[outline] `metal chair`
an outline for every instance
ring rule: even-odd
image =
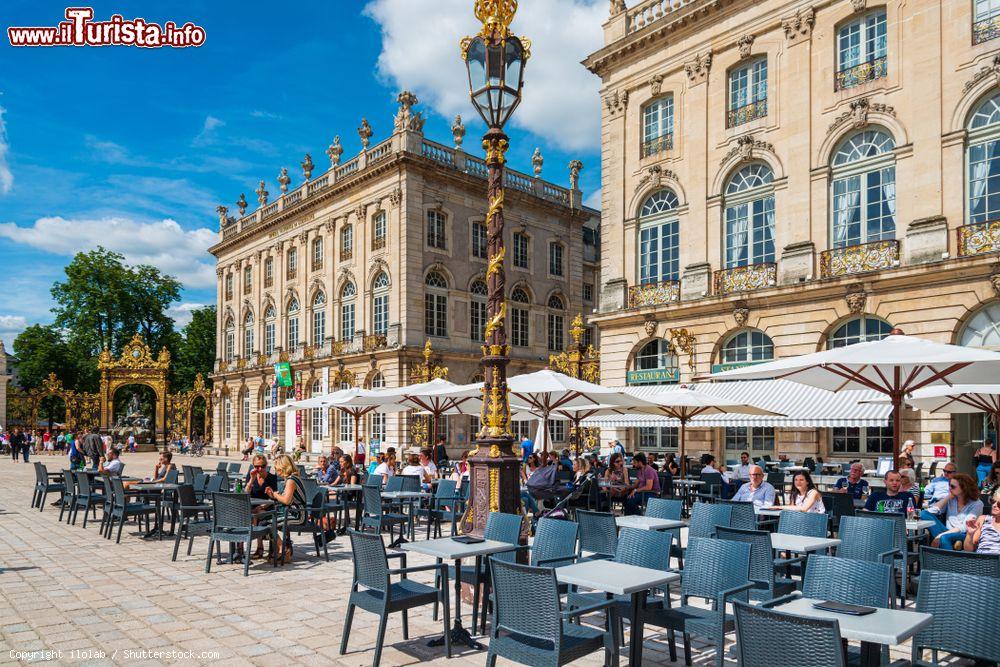
[[[579,509],[576,513],[576,520],[579,525],[579,546],[578,555],[586,559],[605,559],[612,558],[616,552],[617,542],[617,526],[614,516],[610,513],[593,512]],[[583,551],[593,552],[591,556],[583,557]]]
[[[127,502],[126,496],[122,480],[117,477],[109,477],[113,495],[112,513],[110,520],[112,525],[117,518],[118,526],[116,543],[120,543],[121,535],[125,521],[130,517],[144,517],[146,521],[146,531],[150,530],[150,516],[156,514],[156,507],[151,504],[141,502],[131,503]],[[110,538],[111,525],[108,529]]]
[[[447,567],[441,563],[416,567],[406,567],[406,553],[387,554],[381,536],[349,530],[353,556],[353,577],[340,648],[340,655],[345,654],[356,607],[378,615],[379,621],[373,664],[377,667],[380,663],[388,615],[397,612],[402,614],[402,639],[408,639],[408,610],[429,604],[442,604],[444,609],[443,620],[446,655],[451,658],[451,635]],[[437,585],[433,587],[408,579],[407,574],[435,570]],[[397,569],[389,569],[388,558],[399,558],[401,567]],[[400,575],[400,581],[391,583],[391,575]]]
[[[363,495],[363,513],[361,521],[361,529],[362,533],[367,527],[375,530],[376,534],[380,534],[385,528],[389,528],[391,538],[393,526],[399,526],[399,540],[402,540],[405,529],[408,522],[406,515],[399,513],[386,512],[384,508],[380,488],[365,486],[362,491]]]
[[[203,517],[212,511],[212,506],[198,502],[193,485],[186,483],[178,487],[178,506],[179,524],[176,530],[174,547],[171,560],[176,561],[181,539],[185,536],[188,540],[187,555],[191,555],[195,535],[210,535],[212,527],[212,520]]]
[[[496,601],[487,658],[487,667],[495,667],[498,656],[523,664],[557,667],[603,649],[605,654],[605,664],[617,664],[617,652],[610,620],[604,631],[570,622],[572,618],[609,608],[615,602],[608,600],[583,609],[562,610],[556,578],[552,569],[518,565],[491,558],[490,562],[495,588]]]
[[[899,572],[901,581],[898,591],[900,599],[900,605],[905,608],[909,582],[909,568],[911,564],[917,562],[920,554],[909,549],[910,542],[906,528],[906,516],[900,513],[874,512],[863,510],[856,510],[855,516],[891,522],[893,529],[893,548],[897,550],[895,557],[895,569]]]
[[[997,631],[996,602],[1000,597],[1000,579],[953,572],[927,570],[922,573],[916,603],[917,611],[932,614],[933,622],[919,631],[912,639],[911,657],[914,664],[926,665],[923,659],[923,649],[930,648],[936,665],[939,651],[970,657],[983,662],[1000,663],[1000,635]]]
[[[442,536],[441,523],[449,508],[454,509],[458,500],[457,482],[453,480],[441,479],[438,484],[426,508],[417,509],[417,515],[427,517],[427,539],[431,539],[433,529],[434,537]],[[449,518],[456,519],[453,511]]]
[[[579,524],[573,522],[546,518],[542,518],[538,522],[530,556],[530,565],[537,567],[558,567],[572,563],[577,558],[577,541],[579,533]]]
[[[716,664],[722,666],[724,659],[725,635],[734,628],[734,617],[726,612],[726,604],[738,600],[746,602],[753,583],[749,578],[750,562],[750,545],[731,541],[709,538],[696,537],[690,538],[687,550],[688,565],[682,573],[680,590],[681,601],[678,607],[647,608],[644,615],[647,624],[682,632],[684,636],[685,664],[691,666],[690,634],[710,638],[716,644]],[[703,598],[712,604],[710,608],[688,604],[691,597]],[[676,642],[669,641],[670,659],[676,661]]]
[[[1000,578],[1000,554],[985,554],[973,552],[957,551],[921,545],[919,552],[920,568],[922,572],[929,570],[949,572],[989,577]]]
[[[825,538],[828,534],[829,516],[825,514],[795,511],[782,511],[779,516],[777,532],[787,534],[810,537]]]
[[[68,511],[67,522],[72,515],[76,499],[77,491],[76,476],[74,471],[65,469],[62,471],[63,483],[65,490],[62,496],[61,501],[59,519],[60,523],[63,519],[64,512]]]
[[[723,504],[731,508],[731,513],[729,526],[746,530],[757,530],[757,517],[755,512],[753,503],[749,502],[726,500],[717,500],[717,504]]]
[[[32,502],[32,507],[38,506],[40,513],[44,508],[48,493],[52,492],[56,492],[60,493],[60,499],[65,494],[66,488],[66,483],[50,482],[47,469],[45,465],[35,461],[36,482],[35,491]]]
[[[276,544],[276,521],[271,521],[266,525],[253,525],[250,497],[242,493],[219,493],[212,495],[212,525],[209,535],[210,539],[205,571],[209,574],[215,545],[223,542],[244,545],[244,576],[248,576],[249,572],[251,543],[253,539],[267,534],[271,536],[272,544]]]
[[[92,488],[90,477],[83,471],[75,473],[78,490],[73,505],[71,517],[68,522],[75,526],[78,512],[81,507],[84,509],[84,514],[83,527],[86,528],[88,517],[88,512],[92,512],[95,520],[97,519],[96,510],[97,506],[103,506],[105,501],[103,494],[98,493]]]
[[[681,520],[684,507],[683,501],[679,499],[650,498],[647,502],[645,515],[652,518],[675,520]],[[665,532],[671,535],[672,539],[669,549],[672,557],[675,556],[679,559],[678,563],[679,567],[683,567],[683,558],[680,529],[673,529]]]
[[[846,667],[838,620],[809,619],[797,615],[784,613],[739,602],[734,602],[738,663],[742,667],[773,667],[777,665],[809,665],[813,667]]]
[[[756,601],[767,601],[795,590],[795,583],[789,580],[778,580],[775,576],[775,568],[784,567],[789,563],[785,560],[774,559],[770,533],[766,531],[750,530],[720,526],[716,530],[717,539],[746,543],[750,545],[750,580],[755,584],[749,592],[749,599]],[[790,560],[794,562],[804,562],[806,557],[802,556]]]

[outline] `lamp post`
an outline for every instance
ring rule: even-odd
[[[478,35],[462,39],[461,51],[468,70],[471,101],[488,128],[483,140],[488,172],[487,196],[488,206],[486,217],[488,264],[486,279],[488,288],[487,317],[481,363],[484,377],[481,428],[470,458],[470,493],[466,512],[461,522],[462,532],[482,534],[490,512],[520,513],[519,471],[520,459],[513,449],[507,382],[509,347],[507,343],[504,256],[504,168],[508,143],[503,127],[521,100],[524,66],[530,55],[530,43],[511,34],[510,26],[517,9],[517,0],[476,0],[474,10],[483,27]]]

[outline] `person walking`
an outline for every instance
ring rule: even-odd
[[[95,427],[90,430],[90,432],[82,438],[81,448],[84,456],[90,459],[94,469],[97,469],[103,456],[103,443],[98,433],[98,429]]]
[[[974,460],[976,464],[977,486],[981,486],[988,475],[993,464],[998,460],[997,455],[997,451],[993,444],[992,440],[987,439],[979,449],[974,453]]]
[[[10,444],[13,462],[17,462],[19,454],[26,445],[26,438],[21,428],[17,427],[10,439]],[[25,460],[27,460],[27,456],[25,454]]]

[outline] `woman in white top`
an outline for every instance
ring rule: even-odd
[[[430,479],[425,470],[420,464],[420,460],[417,454],[410,454],[407,460],[407,464],[402,470],[401,474],[404,475],[416,476],[420,479],[422,483],[429,483]]]
[[[389,477],[395,476],[395,469],[396,461],[394,453],[387,453],[382,461],[375,469],[373,474],[377,475],[381,475],[383,484],[387,483]]]
[[[793,486],[790,496],[790,505],[780,506],[780,509],[813,513],[825,513],[825,507],[820,493],[807,471],[796,472],[793,481]]]
[[[968,531],[968,523],[970,519],[976,519],[983,514],[984,504],[979,498],[979,492],[975,481],[971,476],[961,473],[955,473],[949,482],[949,494],[921,512],[921,518],[935,522],[928,530],[933,539],[931,546],[961,550]]]

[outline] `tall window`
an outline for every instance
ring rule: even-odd
[[[891,136],[880,130],[864,130],[850,136],[840,145],[833,158],[832,204],[833,208],[833,246],[839,248],[895,238],[896,190],[895,179],[894,142]]]
[[[562,244],[558,242],[549,242],[549,274],[555,276],[564,276],[564,271],[563,261],[564,257],[564,248]]]
[[[249,293],[252,289],[252,266],[246,266],[243,270],[243,293]]]
[[[487,228],[486,223],[475,221],[471,223],[471,232],[472,256],[476,258],[486,259],[488,257],[487,250]]]
[[[672,190],[663,189],[654,193],[644,201],[639,213],[639,252],[640,258],[639,279],[641,285],[675,280],[679,278],[679,246],[678,223],[676,210],[679,204],[678,198]]]
[[[640,427],[635,430],[637,430],[639,449],[644,452],[652,450],[676,450],[678,446],[678,433],[679,429],[676,427]]]
[[[368,433],[370,438],[376,438],[383,443],[386,437],[386,415],[382,412],[373,412],[369,414],[369,424]],[[380,373],[376,373],[372,378],[370,384],[370,389],[381,389],[385,388],[385,383],[384,376]]]
[[[244,319],[243,326],[244,330],[243,333],[244,337],[243,344],[243,354],[245,358],[249,358],[254,353],[255,349],[254,322],[254,317],[252,313],[248,311]]]
[[[549,419],[548,424],[549,436],[552,443],[562,443],[566,441],[566,422],[562,420],[555,420]]]
[[[388,277],[384,272],[380,272],[373,282],[372,311],[372,331],[376,334],[385,334],[388,329],[388,324],[389,310],[388,306],[389,300],[389,281]]]
[[[387,227],[387,217],[385,211],[378,211],[373,218],[372,250],[382,249],[386,245]]]
[[[641,157],[647,157],[671,149],[673,145],[674,117],[673,96],[669,94],[648,103],[643,109],[643,127]]]
[[[525,347],[529,346],[529,312],[530,298],[524,289],[519,287],[512,290],[510,300],[512,302],[511,313],[511,342],[512,346]]]
[[[446,218],[443,212],[435,210],[427,211],[426,241],[429,247],[447,250],[446,233]]]
[[[774,349],[772,340],[765,334],[758,330],[743,330],[731,336],[724,344],[721,351],[721,363],[726,364],[748,364],[772,360],[774,356]]]
[[[225,332],[225,359],[229,361],[233,360],[235,356],[235,328],[232,319],[228,319],[226,323]]]
[[[314,449],[320,446],[324,435],[323,431],[324,419],[323,420],[324,412],[329,408],[323,407],[319,407],[310,409],[311,437]],[[313,384],[311,390],[311,397],[316,397],[322,395],[322,385],[321,381],[317,380]]]
[[[264,414],[260,416],[262,429],[264,439],[271,439],[273,436],[272,427],[272,419],[270,414]],[[270,385],[265,385],[262,393],[261,408],[264,410],[270,409],[273,405],[272,398],[272,389]]]
[[[354,282],[348,282],[342,287],[341,298],[341,341],[349,341],[353,340],[356,328],[356,321],[355,317],[356,311],[356,298],[357,291]]]
[[[529,237],[521,233],[514,233],[513,238],[513,264],[514,268],[529,269]]]
[[[264,287],[272,287],[274,278],[274,262],[272,257],[267,257],[264,261]]]
[[[233,274],[227,273],[224,279],[224,291],[226,300],[232,299],[233,295]]]
[[[550,311],[548,314],[548,343],[547,347],[549,351],[562,351],[564,348],[564,316],[562,313],[565,307],[561,297],[554,295],[549,298],[547,305]]]
[[[351,259],[353,255],[353,226],[349,224],[341,228],[340,235],[340,260],[343,261]]]
[[[264,333],[264,354],[269,355],[273,354],[276,345],[275,334],[275,326],[276,312],[273,306],[268,306],[265,312]]]
[[[486,283],[481,280],[477,280],[470,286],[470,335],[472,340],[480,342],[485,341],[485,331],[487,316],[487,305],[486,298],[488,294]]]
[[[246,439],[250,433],[251,415],[251,406],[250,393],[248,389],[245,389],[242,396],[241,424],[242,428],[240,435],[241,438]]]
[[[886,13],[883,8],[864,15],[842,26],[838,32],[838,65],[835,83],[835,90],[846,89],[887,76],[887,54]]]
[[[975,8],[973,30],[973,44],[979,44],[993,39],[1000,36],[1000,0],[975,0]]]
[[[775,435],[773,427],[726,427],[725,434],[725,449],[736,451],[747,451],[761,455],[773,452],[775,447]]]
[[[827,349],[843,347],[862,342],[872,342],[881,340],[890,334],[893,326],[882,319],[872,316],[861,316],[849,320],[836,329],[827,339]]]
[[[312,247],[312,259],[313,269],[321,269],[323,265],[324,253],[323,237],[318,237],[313,240]]]
[[[766,56],[738,67],[730,71],[729,80],[729,110],[727,116],[727,127],[735,127],[757,119],[767,117],[767,85],[768,69]]]
[[[296,298],[292,298],[288,305],[287,336],[288,350],[293,350],[299,345],[299,304]]]
[[[444,276],[436,271],[432,271],[425,277],[425,334],[430,336],[447,337],[447,297],[448,283]]]
[[[730,178],[725,190],[726,258],[726,268],[775,262],[774,238],[774,212],[773,171],[765,164],[755,163],[743,167]]]
[[[231,395],[227,394],[223,400],[223,412],[224,434],[224,438],[227,440],[231,440],[233,436],[232,430],[233,428],[233,420]]]
[[[296,276],[297,268],[297,248],[292,248],[288,250],[287,257],[287,278],[293,278]]]
[[[1000,219],[1000,93],[996,93],[981,103],[972,116],[968,124],[969,141],[968,154],[968,223],[973,224],[994,221]],[[1000,0],[996,3],[1000,7]]]
[[[312,307],[313,326],[312,327],[312,344],[315,346],[322,346],[326,335],[325,327],[326,321],[326,314],[325,307],[326,301],[324,293],[321,291],[316,293],[313,300]]]

